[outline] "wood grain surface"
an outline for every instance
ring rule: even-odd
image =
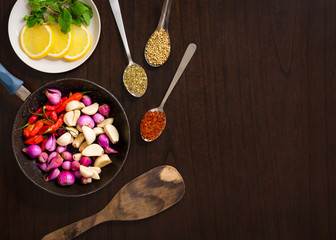
[[[142,239],[179,239],[304,240],[336,239],[336,70],[336,0],[173,0],[169,29],[172,45],[172,52],[167,63],[160,68],[152,68],[147,65],[143,56],[145,43],[157,25],[163,1],[155,0],[119,0],[130,48],[134,61],[144,66],[149,78],[148,92],[141,99],[136,99],[128,94],[121,81],[122,73],[127,61],[119,34],[107,0],[96,0],[102,23],[102,31],[98,46],[92,56],[83,65],[69,72],[60,74],[47,74],[31,69],[18,58],[10,45],[7,30],[8,18],[15,0],[0,1],[0,42],[1,48],[0,61],[12,74],[25,81],[25,86],[33,91],[43,84],[63,77],[78,77],[91,80],[110,90],[121,102],[127,113],[131,127],[131,146],[127,161],[116,178],[103,189],[89,196],[77,198],[57,197],[38,188],[23,175],[15,161],[10,140],[12,125],[21,101],[0,86],[0,148],[1,156],[0,179],[0,239],[38,239],[61,227],[94,214],[104,207],[124,184],[152,168],[164,164],[175,166],[184,178],[186,189],[185,196],[177,205],[154,217],[134,222],[109,222],[101,224],[75,239],[119,239],[123,240]],[[140,139],[139,124],[144,113],[161,102],[186,48],[191,41],[199,47],[166,104],[167,124],[165,131],[157,141],[149,144]]]

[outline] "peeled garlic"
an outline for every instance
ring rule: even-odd
[[[86,167],[82,165],[80,165],[80,172],[82,176],[88,178],[93,176],[94,172],[92,168]]]
[[[83,133],[80,133],[74,140],[72,144],[73,147],[75,148],[79,148],[79,147],[83,142],[85,138]]]
[[[104,120],[100,123],[96,125],[98,126],[96,127],[101,127],[102,128],[107,124],[112,124],[114,120],[114,118],[108,118]]]
[[[99,167],[101,168],[111,163],[112,163],[112,162],[108,155],[107,154],[103,154],[103,155],[97,158],[94,163],[94,167]]]
[[[86,140],[86,142],[88,145],[92,144],[95,140],[96,139],[96,135],[95,133],[90,127],[86,126],[82,126],[83,133]]]
[[[66,130],[68,130],[72,136],[76,138],[78,136],[79,132],[78,130],[73,127],[66,127]]]
[[[81,113],[80,112],[79,110],[73,110],[75,111],[70,111],[65,114],[63,119],[65,124],[68,126],[76,126],[76,125]]]
[[[84,114],[89,115],[95,115],[93,114],[97,113],[99,106],[98,102],[83,108],[82,111]]]
[[[99,127],[95,127],[94,129],[93,127],[93,130],[96,135],[97,136],[104,133],[104,132],[103,128]]]
[[[82,156],[82,154],[81,153],[77,153],[73,155],[73,160],[76,161],[80,161],[80,160]]]
[[[88,167],[90,168],[94,171],[93,172],[92,178],[96,180],[99,180],[100,179],[99,174],[100,173],[96,172],[95,168],[99,168],[98,167],[92,168],[94,167]]]
[[[79,147],[79,152],[82,152],[88,145],[86,141],[82,143]],[[84,135],[84,137],[85,137],[85,136]]]
[[[61,146],[66,146],[71,143],[72,140],[73,142],[73,138],[72,135],[68,132],[66,132],[57,139],[56,143]]]
[[[96,144],[92,144],[88,146],[82,151],[82,155],[85,156],[89,157],[96,156],[102,156],[104,154],[104,150],[100,145]]]
[[[106,134],[109,138],[112,143],[114,144],[118,142],[119,140],[119,134],[116,128],[114,128],[116,127],[110,124],[108,124],[104,126],[104,130]]]
[[[74,101],[69,102],[66,107],[65,109],[68,113],[68,111],[79,110],[85,107],[85,105],[83,103],[76,100],[72,100]]]

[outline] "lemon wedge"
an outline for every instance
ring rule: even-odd
[[[49,26],[45,25],[36,25],[30,28],[25,25],[22,30],[21,32],[20,39],[20,43],[23,50],[30,58],[37,59],[41,58],[47,55],[50,48],[53,42],[53,35],[52,31]]]
[[[71,32],[69,32],[66,34],[62,33],[59,24],[50,24],[50,27],[53,33],[54,39],[53,43],[50,49],[49,50],[48,56],[55,58],[61,58],[66,55],[70,47],[71,43],[72,36]]]
[[[71,26],[72,42],[70,47],[67,53],[64,57],[66,59],[70,61],[75,61],[81,58],[86,55],[86,54],[90,48],[91,44],[91,38],[90,33],[87,28],[83,25],[80,28],[76,25],[72,24]]]

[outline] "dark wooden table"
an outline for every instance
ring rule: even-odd
[[[172,208],[152,218],[135,222],[114,222],[104,223],[81,235],[76,239],[244,239],[287,239],[336,239],[336,69],[336,2],[331,0],[320,1],[288,0],[210,0],[186,0],[173,2],[169,29],[172,43],[172,52],[168,62],[161,68],[155,69],[147,66],[143,54],[144,45],[157,25],[163,0],[121,0],[120,4],[130,47],[134,60],[146,68],[149,78],[149,90],[143,98],[135,99],[127,93],[121,82],[122,73],[127,61],[119,34],[107,0],[95,2],[100,12],[102,27],[101,37],[97,48],[89,60],[75,70],[61,74],[47,74],[31,69],[16,56],[9,42],[7,31],[8,18],[15,0],[0,1],[1,50],[0,61],[13,75],[24,80],[27,88],[33,91],[45,83],[64,77],[80,77],[96,82],[111,91],[122,103],[130,120],[132,140],[129,155],[121,172],[111,183],[101,190],[89,196],[77,198],[67,198],[55,196],[36,187],[20,170],[15,160],[10,141],[13,121],[22,102],[17,98],[8,94],[4,87],[0,87],[0,148],[1,156],[0,179],[0,239],[38,239],[50,232],[101,210],[124,184],[153,167],[164,164],[174,165],[181,173],[186,183],[186,193],[182,201]],[[198,49],[165,107],[168,123],[164,134],[156,141],[149,144],[142,141],[139,134],[139,122],[146,110],[158,105],[167,89],[187,46],[191,42],[197,43]]]

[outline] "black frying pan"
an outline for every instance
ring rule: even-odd
[[[68,78],[55,81],[46,84],[31,94],[23,85],[23,81],[16,78],[12,75],[0,64],[0,80],[6,87],[11,94],[15,94],[21,98],[24,102],[18,111],[14,123],[12,134],[12,144],[14,153],[19,166],[27,177],[34,183],[41,188],[56,195],[74,197],[86,195],[94,192],[102,188],[106,185],[118,174],[126,159],[130,145],[130,129],[128,120],[125,111],[117,99],[108,91],[104,88],[93,82],[86,80],[74,78]],[[17,130],[26,124],[30,115],[29,110],[35,111],[47,101],[44,91],[48,88],[55,88],[60,90],[63,95],[67,95],[71,92],[76,92],[91,91],[89,94],[93,101],[101,104],[106,103],[110,105],[111,109],[111,116],[115,118],[113,125],[118,129],[120,136],[119,142],[112,146],[119,151],[117,154],[111,154],[110,156],[112,163],[103,168],[98,181],[94,180],[91,184],[85,185],[76,182],[74,185],[66,187],[59,187],[56,181],[44,182],[45,174],[35,165],[36,161],[32,160],[21,151],[25,146],[22,134],[22,130]]]

